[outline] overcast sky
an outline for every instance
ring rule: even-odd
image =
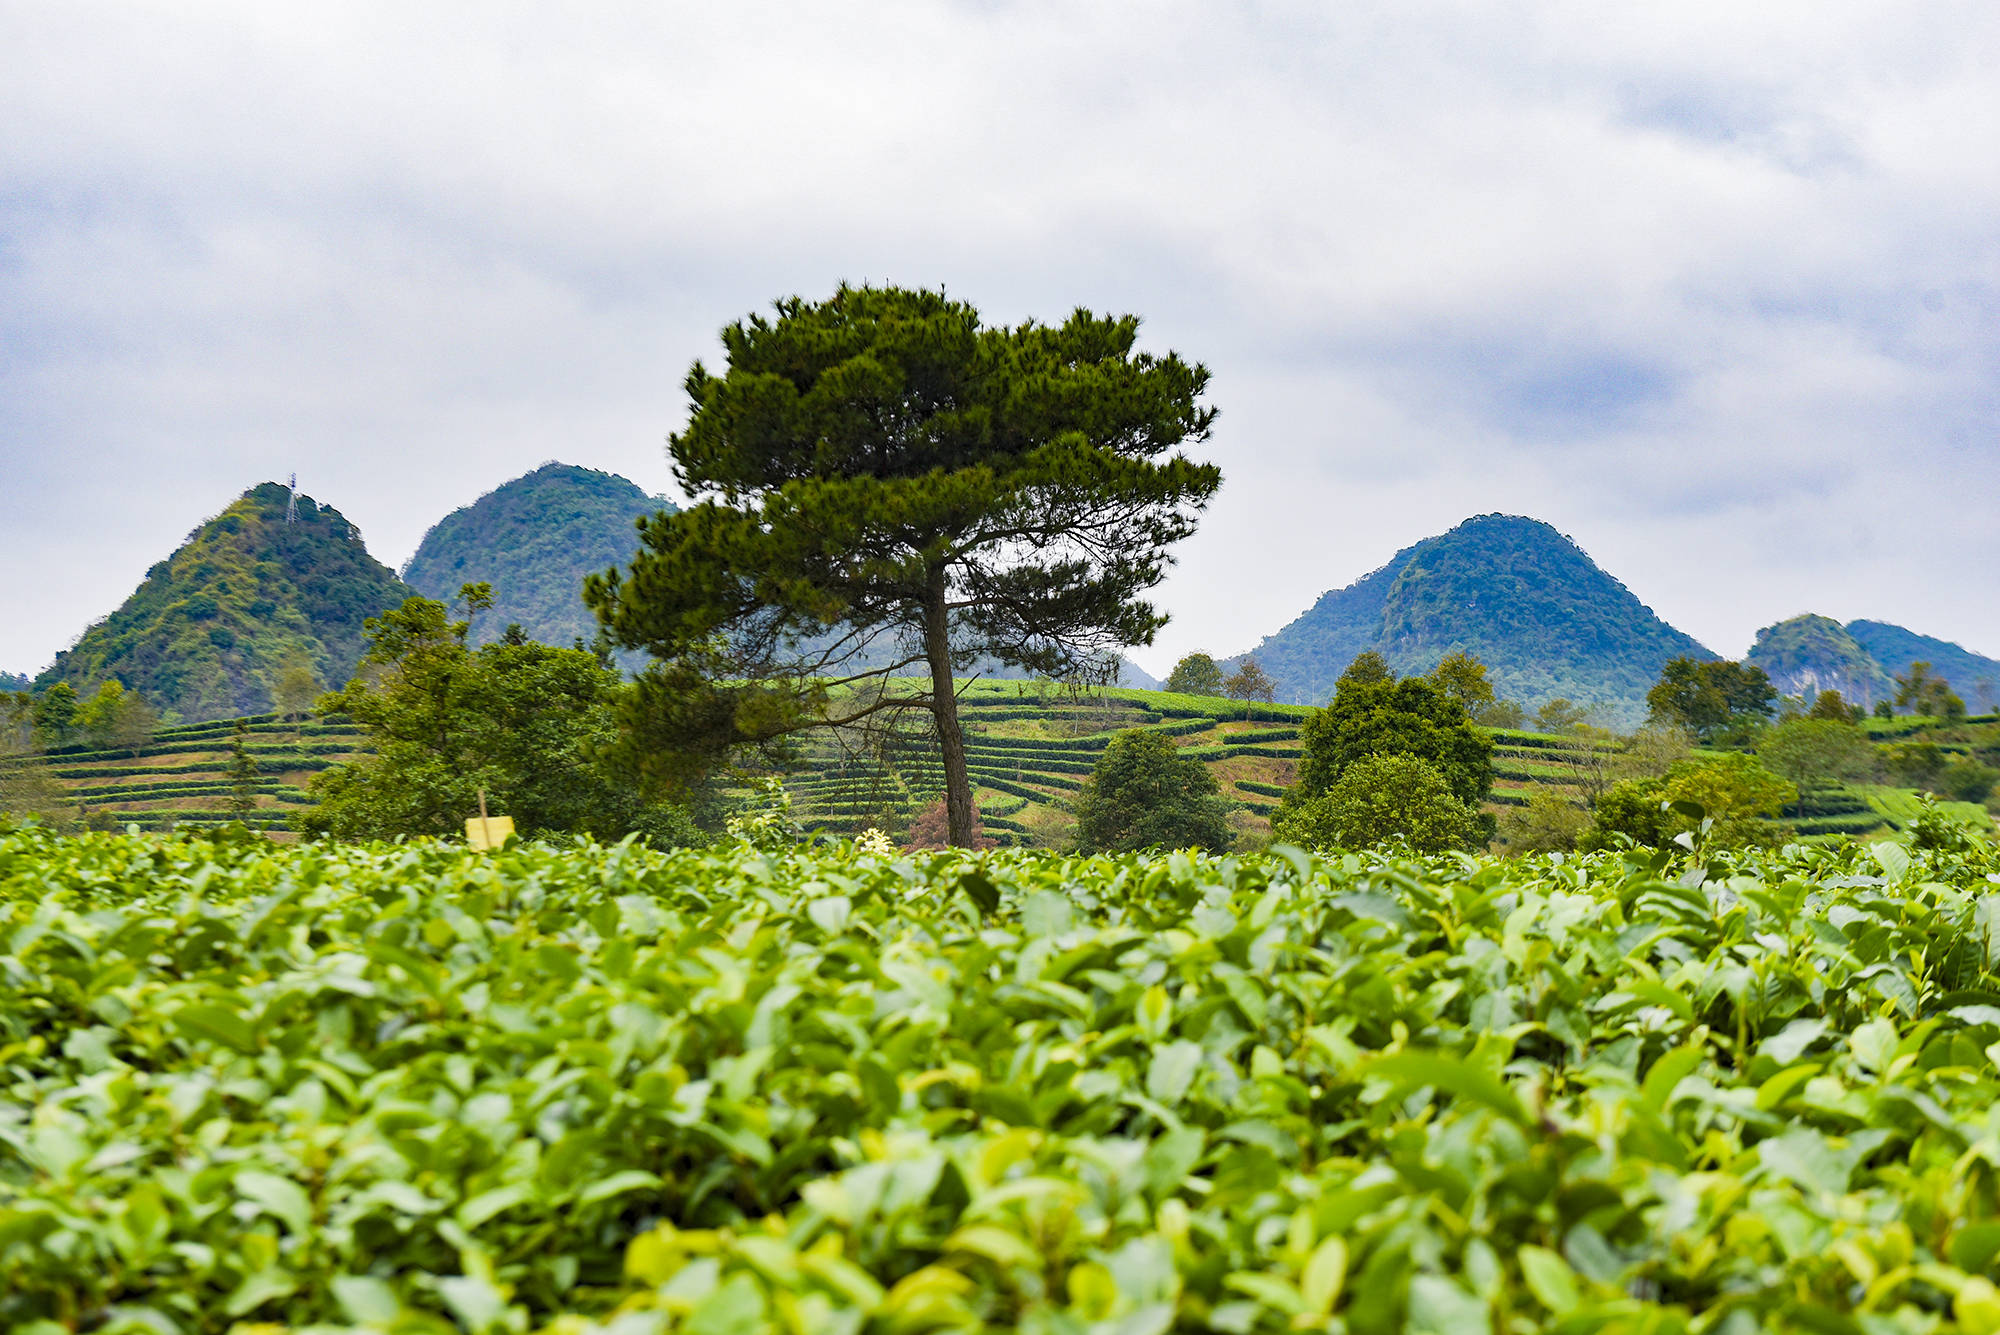
[[[1224,487],[1159,596],[1174,622],[1137,661],[1160,674],[1186,649],[1238,652],[1406,545],[1484,511],[1546,518],[1675,625],[1736,656],[1760,626],[1802,611],[1887,619],[2000,656],[2000,6],[1965,4],[962,4],[49,4],[0,1],[0,669],[34,671],[133,590],[146,568],[251,484],[287,476],[358,523],[377,557],[399,567],[440,515],[550,458],[611,470],[668,491],[663,441],[685,413],[678,383],[722,325],[787,294],[822,297],[842,280],[946,287],[998,323],[1090,308],[1143,316],[1146,341],[1209,365]]]

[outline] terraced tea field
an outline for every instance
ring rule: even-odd
[[[69,747],[46,756],[49,771],[84,809],[150,828],[229,822],[233,783],[230,773],[235,720],[162,729],[153,742],[135,751]],[[246,823],[261,829],[283,831],[290,812],[309,802],[304,787],[314,773],[365,752],[366,742],[358,728],[341,721],[308,723],[299,728],[269,715],[246,718],[248,737],[245,748],[258,771],[253,811]]]
[[[1063,844],[1070,830],[1069,803],[1115,732],[1131,727],[1159,731],[1212,767],[1224,795],[1241,805],[1240,827],[1248,834],[1264,834],[1300,758],[1299,730],[1310,708],[1118,688],[1076,694],[1014,681],[973,681],[961,696],[969,765],[986,834],[1002,846],[1051,847]],[[51,772],[85,810],[152,828],[227,822],[233,720],[167,729],[139,752],[69,748],[48,757]],[[848,836],[874,825],[901,836],[913,815],[942,794],[942,765],[926,724],[874,736],[815,737],[805,745],[806,764],[786,780],[802,822],[809,831]],[[259,771],[252,826],[282,832],[291,812],[308,802],[305,786],[315,772],[367,752],[366,738],[354,726],[338,720],[294,727],[268,715],[250,718],[248,751]],[[1497,731],[1490,810],[1525,804],[1537,789],[1552,789],[1580,803],[1584,778],[1610,744],[1522,731]],[[1799,836],[1840,836],[1901,827],[1913,812],[1908,789],[1830,786],[1805,793],[1784,821]]]

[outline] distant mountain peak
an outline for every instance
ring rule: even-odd
[[[637,519],[675,506],[616,474],[551,460],[448,514],[430,529],[402,572],[405,579],[425,596],[449,602],[463,584],[484,581],[493,587],[494,607],[472,618],[471,638],[480,643],[497,639],[509,624],[519,624],[531,639],[561,645],[594,638],[598,623],[580,597],[585,576],[629,561],[638,548]]]
[[[286,661],[303,654],[329,688],[346,682],[365,649],[364,621],[406,598],[411,591],[367,552],[357,528],[335,509],[302,495],[292,512],[293,491],[283,483],[265,482],[252,488],[214,517],[199,525],[172,555],[150,568],[137,591],[107,617],[92,625],[36,682],[42,687],[62,679],[84,692],[111,678],[192,722],[255,713],[270,709],[270,689]]]
[[[1445,533],[1414,544],[1349,586],[1323,594],[1311,609],[1251,651],[1288,699],[1311,704],[1325,700],[1348,663],[1363,650],[1379,651],[1399,673],[1427,671],[1448,652],[1465,651],[1486,664],[1498,694],[1532,707],[1558,696],[1605,707],[1612,718],[1627,723],[1643,712],[1643,697],[1665,662],[1677,656],[1716,657],[1696,641],[1666,624],[1619,581],[1602,570],[1573,540],[1543,520],[1493,512],[1469,518]]]

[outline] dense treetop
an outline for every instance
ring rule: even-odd
[[[191,722],[269,711],[276,679],[288,661],[305,655],[322,681],[343,683],[363,655],[365,619],[401,602],[410,592],[390,570],[369,556],[358,531],[336,510],[299,496],[296,522],[285,522],[290,491],[279,483],[264,483],[195,530],[181,548],[149,570],[139,589],[108,617],[96,623],[36,681],[39,688],[64,680],[86,695],[110,678]]]
[[[595,638],[599,624],[580,596],[585,576],[629,560],[640,545],[635,521],[659,511],[673,512],[676,506],[616,474],[551,462],[450,513],[431,528],[402,573],[414,590],[434,600],[450,600],[463,584],[484,583],[492,587],[493,605],[471,617],[470,642],[481,645],[499,639],[507,626],[518,623],[529,639],[560,646]]]
[[[1665,623],[1561,533],[1537,520],[1496,514],[1471,518],[1454,529],[1399,552],[1388,564],[1344,589],[1327,593],[1310,610],[1254,649],[1255,657],[1283,686],[1283,697],[1298,702],[1324,701],[1347,663],[1364,650],[1375,650],[1399,673],[1427,672],[1449,653],[1465,652],[1486,665],[1496,694],[1533,706],[1559,696],[1604,705],[1617,721],[1636,722],[1645,694],[1664,662],[1678,656],[1714,657],[1698,643]]]

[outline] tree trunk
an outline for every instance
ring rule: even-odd
[[[958,718],[949,643],[945,579],[942,569],[930,573],[924,601],[924,646],[932,677],[932,710],[943,753],[948,841],[954,847],[970,847],[973,839],[973,804],[963,738]]]

